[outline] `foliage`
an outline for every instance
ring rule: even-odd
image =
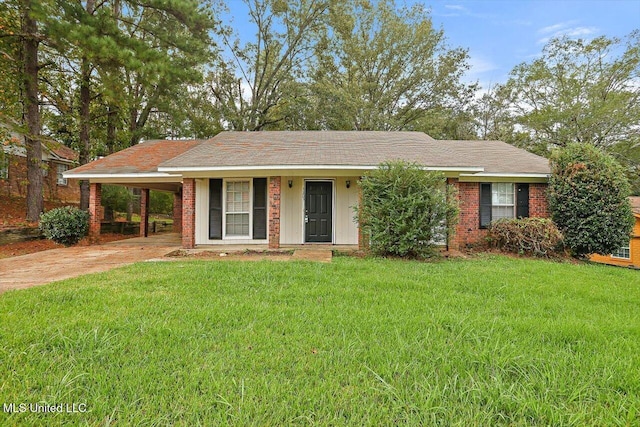
[[[640,30],[635,30],[624,39],[600,37],[591,40],[573,39],[566,37],[553,39],[545,45],[541,55],[533,61],[516,66],[505,84],[489,88],[489,92],[475,102],[474,107],[478,132],[481,138],[503,140],[538,154],[549,156],[551,149],[573,143],[588,143],[611,153],[626,168],[626,172],[634,187],[634,192],[640,194],[640,77]]]
[[[151,190],[150,192],[149,209],[150,213],[158,214],[171,215],[173,214],[173,201],[174,201],[172,193]]]
[[[65,207],[56,208],[42,214],[41,213],[39,226],[45,237],[57,243],[69,246],[76,244],[79,240],[87,235],[89,224],[89,213],[72,206],[63,206]]]
[[[256,32],[254,41],[241,42],[238,36],[232,37],[233,31],[228,28],[222,33],[222,43],[225,48],[225,53],[216,64],[215,69],[209,76],[210,87],[223,122],[228,129],[257,131],[279,125],[286,118],[284,114],[297,86],[296,79],[300,78],[311,50],[317,41],[315,35],[322,24],[329,6],[335,0],[297,0],[293,1],[271,0],[245,0],[251,21],[255,26]]]
[[[329,24],[324,31],[315,51],[316,61],[311,68],[311,92],[315,100],[311,107],[315,113],[308,113],[315,123],[312,127],[339,130],[415,130],[419,119],[429,118],[428,113],[438,109],[441,114],[433,118],[441,119],[443,110],[450,115],[468,102],[476,86],[463,84],[460,79],[469,67],[467,51],[460,48],[452,49],[447,46],[443,30],[434,28],[429,11],[423,6],[398,8],[393,1],[385,0],[374,2],[351,0],[339,4],[331,9]]]
[[[439,172],[424,171],[419,165],[400,161],[382,163],[376,170],[367,172],[360,182],[362,194],[362,204],[355,208],[359,218],[359,224],[364,233],[370,236],[372,253],[379,255],[423,258],[435,255],[435,242],[446,242],[448,230],[454,225],[458,213],[457,200],[451,187],[446,186],[444,175]]]
[[[540,257],[548,257],[555,254],[562,242],[562,235],[554,223],[550,219],[542,218],[532,218],[510,219],[505,218],[491,223],[490,232],[490,236],[493,243],[499,248],[506,251],[521,254],[525,254]]]
[[[553,152],[551,159],[552,173],[548,188],[549,206],[553,220],[564,235],[565,243],[575,256],[579,257],[594,253],[605,255],[628,243],[634,220],[628,198],[630,187],[623,168],[611,157],[592,145],[575,143]]]
[[[144,263],[17,292],[0,294],[0,402],[67,402],[87,405],[87,413],[0,412],[1,425],[100,425],[106,422],[118,425],[295,425],[310,422],[316,426],[343,425],[453,425],[492,426],[515,425],[637,425],[639,386],[637,364],[640,348],[638,272],[598,265],[580,265],[494,256],[432,263],[338,257],[329,264],[302,262],[186,262]]]
[[[126,212],[128,204],[129,204],[133,197],[132,193],[126,187],[117,185],[102,185],[101,198],[102,205],[107,209],[109,209],[113,212]]]

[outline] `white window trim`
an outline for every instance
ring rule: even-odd
[[[492,201],[491,208],[496,207],[512,207],[512,217],[506,218],[507,219],[512,219],[516,218],[517,198],[516,184],[513,182],[491,182]],[[513,204],[494,204],[493,201],[494,186],[499,184],[510,184],[512,189]],[[493,218],[493,211],[492,214],[492,222],[497,220]]]
[[[622,246],[617,250],[618,252],[622,249],[626,249],[626,250],[629,254],[629,256],[627,257],[619,256],[613,253],[611,255],[612,258],[620,259],[625,260],[630,260],[631,258],[631,252],[630,243],[632,242],[628,242],[626,246]]]
[[[253,178],[232,178],[226,179],[223,179],[223,197],[222,201],[223,205],[222,220],[222,226],[223,230],[222,237],[223,240],[253,240]],[[226,225],[227,221],[227,182],[249,182],[249,235],[227,235],[227,230]]]
[[[65,164],[61,163],[56,163],[56,179],[57,185],[63,186],[67,186],[68,185],[68,181],[66,177],[64,177],[64,173],[68,170],[69,170],[69,166]],[[60,171],[60,167],[64,167],[65,168],[61,173]]]

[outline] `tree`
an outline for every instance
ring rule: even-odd
[[[549,183],[549,206],[552,218],[564,236],[565,243],[576,257],[582,257],[594,253],[609,254],[628,243],[633,226],[634,220],[628,198],[630,188],[622,166],[611,157],[592,145],[588,144],[570,143],[565,147],[554,151],[551,157],[552,174]]]
[[[446,241],[448,237],[448,229],[455,227],[458,211],[457,200],[452,186],[446,186],[444,174],[437,172],[427,171],[418,165],[399,161],[382,163],[377,169],[367,172],[360,182],[362,194],[362,203],[356,209],[361,229],[371,238],[371,250],[378,255],[386,255],[423,258],[434,255],[435,242]]]
[[[351,130],[414,130],[420,125],[424,127],[430,124],[418,123],[420,119],[432,117],[437,120],[454,117],[450,112],[469,102],[475,86],[463,84],[460,80],[464,72],[469,68],[467,51],[463,49],[449,49],[443,31],[434,28],[428,11],[422,6],[398,9],[392,0],[372,2],[364,0],[350,0],[331,8],[329,24],[316,48],[316,60],[310,76],[312,93],[316,103],[310,107],[320,113],[312,127]]]
[[[286,118],[282,113],[284,103],[291,98],[291,87],[296,85],[296,79],[300,77],[308,56],[317,41],[315,36],[321,25],[332,0],[297,0],[293,1],[273,0],[245,0],[251,20],[256,26],[255,40],[243,44],[237,39],[232,40],[231,30],[222,33],[222,41],[227,53],[215,66],[215,70],[209,77],[211,91],[216,101],[216,107],[220,110],[221,120],[226,128],[236,130],[260,130],[280,124]]]
[[[635,183],[635,187],[640,191],[640,181],[638,171],[640,164],[640,80],[640,31],[635,31],[622,40],[615,38],[599,37],[590,41],[565,37],[552,40],[545,46],[540,57],[529,63],[522,63],[514,68],[507,83],[497,88],[491,100],[507,108],[494,110],[502,113],[507,112],[510,119],[499,123],[514,125],[511,135],[507,134],[505,139],[539,154],[548,155],[551,149],[573,143],[588,143],[615,155],[624,154],[616,158],[627,168],[628,175]],[[622,143],[625,150],[619,150]]]
[[[541,57],[530,63],[524,63],[515,67],[505,87],[509,92],[517,123],[531,132],[534,139],[551,146],[564,146],[573,142],[590,144],[605,149],[622,141],[638,141],[640,137],[640,86],[636,83],[640,75],[640,32],[636,31],[628,36],[625,47],[620,39],[600,37],[591,41],[575,40],[565,37],[552,40],[544,47]]]

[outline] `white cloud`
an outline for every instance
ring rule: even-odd
[[[565,36],[572,38],[573,37],[584,37],[599,32],[598,28],[594,27],[576,26],[577,21],[573,20],[558,23],[538,29],[537,33],[544,36],[537,40],[537,44],[545,44],[554,38]]]
[[[576,21],[567,21],[540,28],[537,32],[540,34],[544,34],[555,33],[559,31],[561,31],[571,26],[576,24]]]
[[[460,5],[445,5],[444,7],[448,9],[463,11],[464,11],[468,10],[464,7]]]

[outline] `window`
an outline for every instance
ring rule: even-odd
[[[626,244],[628,245],[626,246],[621,247],[611,255],[612,257],[626,259],[630,259],[630,244]]]
[[[67,185],[67,179],[63,177],[63,173],[67,171],[68,169],[68,165],[62,164],[57,164],[57,184],[60,185]]]
[[[1,152],[0,153],[0,179],[8,179],[9,165],[9,155],[5,153]]]
[[[506,182],[502,183],[480,183],[480,228],[487,228],[492,221],[504,218],[523,218],[529,216],[529,184],[520,184]]]
[[[515,216],[514,189],[514,183],[495,183],[491,185],[492,197],[492,221],[504,218],[512,218]]]
[[[250,214],[250,185],[248,180],[246,181],[227,181],[225,193],[226,199],[226,212],[225,216],[226,220],[225,232],[226,236],[249,236]]]

